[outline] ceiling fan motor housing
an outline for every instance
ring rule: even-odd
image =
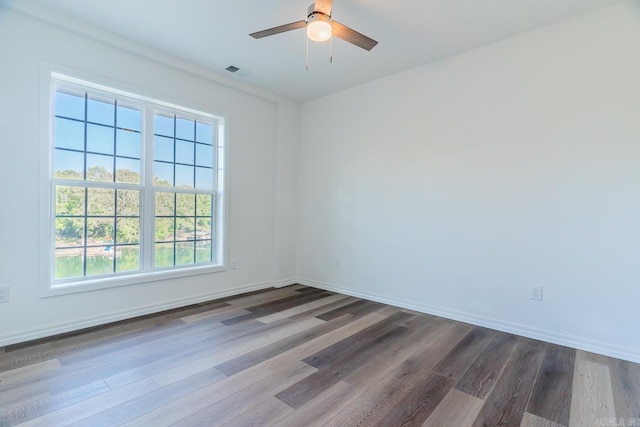
[[[307,34],[309,38],[314,41],[323,41],[327,40],[331,37],[332,29],[332,21],[330,16],[320,11],[315,11],[312,4],[309,8],[309,13],[306,20],[307,26]]]

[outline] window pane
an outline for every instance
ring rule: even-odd
[[[119,216],[140,216],[140,192],[135,190],[117,190],[117,210],[116,214]]]
[[[117,248],[116,259],[116,272],[133,271],[140,269],[140,249],[138,245],[134,245],[132,246],[121,246]]]
[[[175,207],[174,209],[175,202],[175,193],[159,192],[156,193],[155,208],[155,216],[174,216]]]
[[[116,182],[123,183],[140,184],[140,160],[116,157]]]
[[[177,209],[176,216],[188,216],[192,217],[195,216],[195,194],[190,194],[178,193],[176,196],[176,201]]]
[[[211,217],[211,211],[212,203],[211,205],[212,196],[210,195],[200,194],[196,196],[196,215],[201,216],[206,216]]]
[[[176,138],[179,138],[191,141],[195,140],[195,123],[193,120],[189,120],[182,118],[176,118]]]
[[[101,100],[93,98],[90,96],[87,102],[87,121],[97,123],[114,126],[115,104],[111,101]]]
[[[56,249],[54,255],[55,259],[54,261],[55,279],[59,279],[75,277],[83,277],[84,261],[84,248],[78,248],[76,249]]]
[[[52,146],[55,206],[52,221],[55,245],[52,251],[55,278],[85,278],[98,275],[108,276],[120,272],[148,271],[152,267],[167,267],[211,262],[220,243],[214,240],[214,183],[220,170],[217,156],[222,152],[217,143],[217,125],[208,124],[203,114],[200,122],[185,116],[197,117],[188,113],[153,113],[153,122],[148,123],[146,106],[151,104],[106,91],[77,90],[76,86],[53,79],[56,85],[64,86],[53,93]],[[153,191],[154,206],[149,218],[141,216],[147,211],[145,191]],[[142,248],[143,224],[153,225],[153,235],[144,237],[152,247]],[[146,151],[147,131],[154,137],[153,151]],[[153,174],[152,183],[142,179],[143,172]],[[145,264],[152,249],[151,265]],[[168,111],[172,109],[156,105],[159,109]]]
[[[212,259],[212,249],[211,240],[207,240],[201,241],[196,242],[196,263],[210,262]]]
[[[176,140],[176,163],[182,163],[192,165],[194,164],[194,142],[188,142],[184,141]]]
[[[55,214],[58,216],[67,216],[71,215],[76,216],[83,216],[85,209],[85,188],[81,187],[60,186],[56,186],[55,193],[56,191],[56,201]]]
[[[56,91],[54,98],[55,107],[54,107],[56,115],[61,116],[78,119],[79,120],[84,120],[84,94],[75,94]]]
[[[194,188],[194,166],[175,165],[176,170],[175,173],[176,173],[175,186],[185,188]]]
[[[211,217],[201,217],[196,219],[196,239],[198,240],[207,239],[211,239],[212,235],[211,222]]]
[[[112,273],[114,272],[114,265],[113,254],[114,250],[112,246],[103,247],[95,247],[87,248],[87,257],[86,264],[87,276]]]
[[[173,164],[160,162],[154,162],[154,185],[159,186],[173,186]]]
[[[141,131],[141,112],[137,109],[118,105],[117,110],[117,127],[130,130]]]
[[[114,128],[99,125],[87,124],[87,151],[108,154],[114,154]]]
[[[84,218],[56,218],[55,243],[55,247],[82,246],[84,243]]]
[[[55,118],[54,125],[54,146],[58,148],[65,148],[77,150],[84,150],[84,124],[85,123],[62,118]]]
[[[169,117],[164,115],[159,114],[155,114],[154,119],[154,134],[163,136],[174,137],[174,122],[173,117]]]
[[[139,159],[141,152],[141,134],[133,131],[124,130],[118,129],[116,132],[116,154],[120,156],[132,157]]]
[[[174,266],[174,243],[155,243],[154,264],[157,267]]]
[[[196,141],[201,143],[212,144],[213,142],[213,128],[211,125],[198,122],[196,124]]]
[[[206,168],[196,167],[196,188],[204,190],[213,190],[213,170]]]
[[[176,257],[175,264],[180,265],[193,264],[195,261],[194,257],[195,255],[195,251],[194,242],[180,242],[176,244]]]
[[[89,181],[113,182],[113,157],[111,156],[92,154],[87,154],[87,164],[86,179]]]
[[[213,147],[211,146],[200,144],[196,144],[196,165],[208,167],[213,167]]]
[[[105,250],[109,250],[111,245],[113,244],[114,220],[113,218],[87,218],[87,245],[105,245]]]
[[[83,180],[84,172],[84,155],[83,153],[57,149],[54,149],[54,177],[58,179],[64,179]]]
[[[155,242],[174,241],[174,218],[156,218],[155,227]]]
[[[195,222],[194,218],[176,218],[176,240],[184,241],[189,240],[195,240]]]
[[[138,243],[140,234],[140,220],[137,218],[117,218],[116,221],[116,244],[131,243]]]
[[[154,136],[154,160],[160,160],[170,162],[174,162],[174,139],[170,138],[158,136]]]
[[[92,188],[88,188],[87,193],[87,215],[92,216],[113,216],[115,211],[115,190],[111,189]]]

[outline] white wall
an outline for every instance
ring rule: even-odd
[[[222,78],[221,84],[205,71],[103,34],[87,37],[61,27],[80,29],[71,21],[55,19],[59,25],[52,25],[19,12],[0,7],[0,160],[0,176],[4,195],[0,217],[0,286],[10,286],[10,303],[0,304],[0,346],[81,327],[271,285],[295,276],[295,228],[279,238],[277,234],[283,223],[290,221],[290,212],[295,212],[295,188],[290,178],[295,177],[297,160],[284,153],[292,143],[297,144],[298,106]],[[228,116],[230,164],[229,189],[229,257],[238,259],[238,268],[224,272],[49,298],[39,298],[38,267],[38,166],[41,70],[49,62],[121,85],[127,90],[133,89],[142,94]],[[284,219],[278,214],[279,210],[286,213]]]
[[[631,1],[304,104],[302,110],[299,195],[299,275],[300,281],[546,340],[640,361],[640,82],[640,8]],[[531,284],[544,285],[544,300],[538,303],[528,298]],[[341,258],[342,266],[336,269],[335,258]]]

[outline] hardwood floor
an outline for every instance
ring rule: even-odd
[[[151,426],[275,425],[280,426],[546,426],[640,426],[640,365],[321,290],[296,285],[231,297],[51,338],[0,349],[0,426]]]

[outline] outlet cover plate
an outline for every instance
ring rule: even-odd
[[[9,287],[0,287],[0,303],[5,303],[9,301]]]
[[[537,301],[542,301],[543,297],[543,288],[544,287],[535,285],[531,287],[530,298]]]

